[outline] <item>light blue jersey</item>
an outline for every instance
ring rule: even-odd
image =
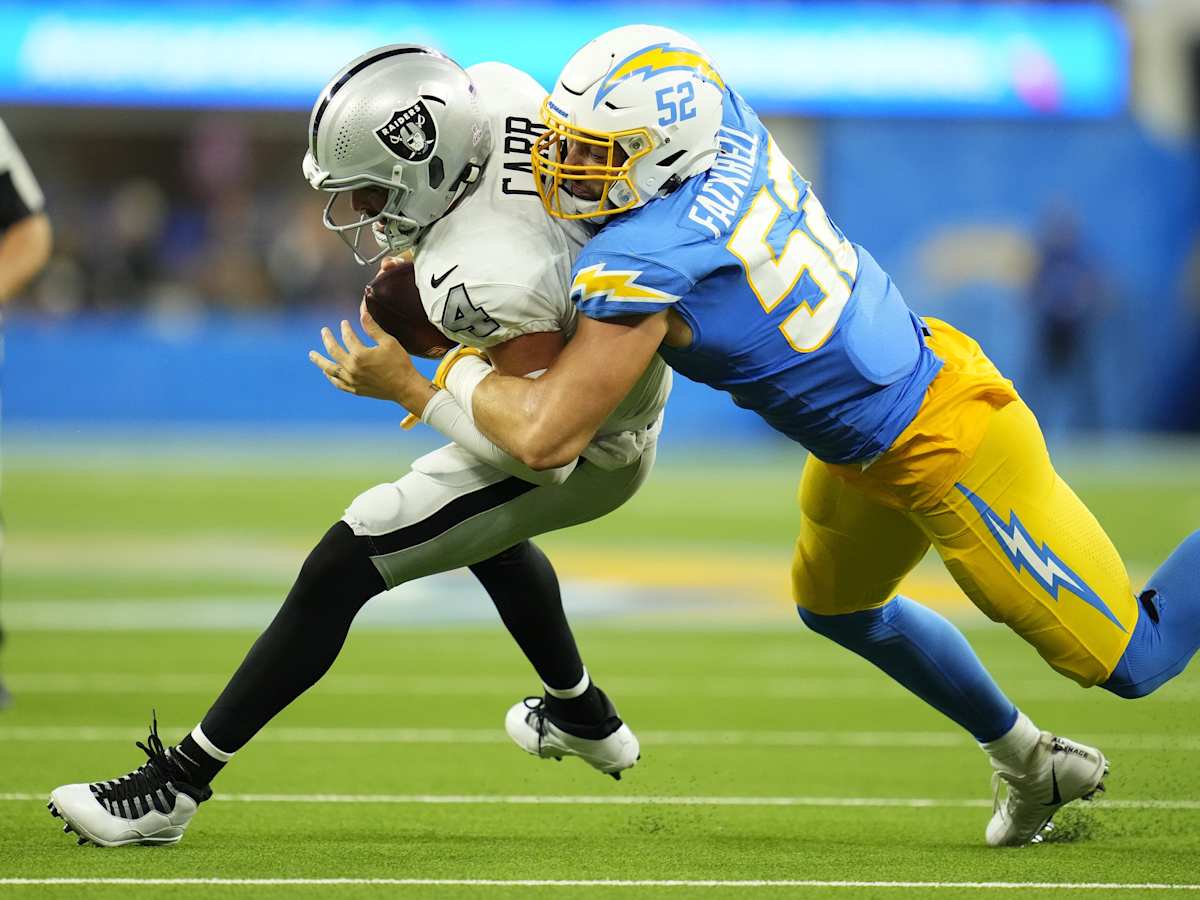
[[[864,249],[849,242],[831,222],[806,181],[797,174],[754,113],[736,93],[726,89],[719,155],[709,172],[687,179],[676,192],[612,219],[584,248],[573,268],[572,299],[586,316],[601,319],[673,309],[689,324],[694,339],[688,348],[661,347],[660,355],[680,374],[729,393],[738,405],[759,413],[770,425],[829,463],[864,461],[883,453],[916,415],[927,387],[943,364],[925,344],[922,325],[885,272]]]

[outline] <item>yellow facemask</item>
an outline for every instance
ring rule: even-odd
[[[548,130],[535,141],[531,154],[535,185],[548,214],[561,219],[587,219],[617,214],[637,207],[641,201],[640,194],[630,175],[633,164],[652,150],[653,144],[648,129],[639,128],[616,132],[598,132],[572,125],[551,112],[548,97],[541,107],[541,117]],[[565,182],[602,182],[602,192],[593,209],[584,209],[580,206],[569,210],[563,207]],[[604,148],[606,155],[605,163],[569,164],[565,162],[570,142]],[[610,192],[616,184],[624,184],[632,198],[622,205],[613,207]],[[619,140],[621,150],[630,154],[621,164],[614,164]]]

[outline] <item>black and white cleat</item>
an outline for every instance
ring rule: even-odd
[[[188,783],[188,772],[180,762],[175,750],[166,748],[157,734],[157,725],[154,721],[147,744],[137,743],[147,756],[147,761],[137,769],[121,777],[100,782],[63,785],[52,791],[48,807],[50,814],[67,822],[63,832],[78,834],[78,845],[91,843],[104,848],[130,844],[169,844],[179,841],[199,804],[212,796],[208,786],[198,787]]]
[[[607,697],[603,698],[610,713],[600,725],[577,725],[556,720],[547,712],[543,697],[529,697],[510,708],[505,719],[506,730],[517,745],[531,755],[560,760],[567,756],[577,756],[601,772],[619,780],[622,771],[633,766],[640,757],[639,743],[635,735],[619,717]]]
[[[1051,820],[1045,824],[1039,833],[1032,838],[1030,842],[1032,844],[1042,843],[1050,838],[1056,826]]]

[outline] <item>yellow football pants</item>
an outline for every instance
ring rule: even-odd
[[[1138,617],[1136,600],[1122,560],[1099,523],[1054,470],[1036,418],[969,337],[931,319],[930,345],[945,362],[916,419],[888,452],[867,467],[827,464],[811,456],[805,466],[799,493],[802,520],[793,567],[794,598],[799,606],[821,615],[835,615],[883,606],[932,544],[963,591],[990,619],[1005,623],[1036,648],[1052,667],[1086,687],[1106,681],[1124,651]]]

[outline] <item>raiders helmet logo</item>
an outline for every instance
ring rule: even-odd
[[[416,163],[423,162],[431,156],[435,148],[437,135],[434,119],[423,101],[419,100],[410,106],[402,110],[394,112],[387,122],[375,130],[375,134],[389,152],[407,162]]]

